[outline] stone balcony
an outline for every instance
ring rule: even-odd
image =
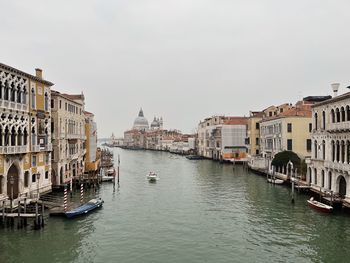
[[[31,151],[34,152],[48,151],[52,151],[52,147],[53,148],[51,143],[44,145],[32,145],[31,147]]]
[[[28,105],[26,104],[19,103],[6,100],[0,99],[0,107],[8,109],[23,111],[28,111]]]
[[[0,146],[0,154],[24,154],[29,152],[29,147],[25,145],[23,146]]]
[[[325,167],[336,171],[345,173],[350,174],[350,164],[346,163],[341,163],[329,161],[325,161],[324,163]]]
[[[327,130],[330,132],[349,132],[350,130],[350,121],[346,121],[348,122],[343,122],[333,123],[327,124]]]

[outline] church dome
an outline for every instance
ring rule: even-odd
[[[151,124],[151,128],[154,128],[152,129],[156,128],[160,128],[160,125],[159,120],[155,119],[157,118],[155,116],[154,119],[152,123]]]
[[[141,108],[138,116],[135,120],[134,122],[133,129],[142,130],[148,130],[149,128],[148,120],[144,117],[143,111]]]

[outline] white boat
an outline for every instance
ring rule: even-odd
[[[317,201],[312,197],[307,201],[307,202],[309,206],[310,207],[321,212],[327,213],[331,213],[333,211],[333,207]]]
[[[283,184],[284,182],[284,180],[278,179],[273,179],[269,178],[266,180],[270,183],[277,184]]]
[[[107,182],[112,181],[114,177],[112,176],[102,176],[101,180],[103,181],[101,182]]]
[[[158,177],[156,173],[152,172],[148,173],[150,174],[146,174],[148,175],[146,176],[149,181],[150,182],[154,182],[158,180]]]

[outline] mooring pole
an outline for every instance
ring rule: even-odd
[[[27,203],[26,205],[26,197],[24,197],[24,214],[26,214],[26,209],[27,211],[26,207]],[[27,219],[25,216],[24,221],[24,226],[27,226]]]
[[[44,227],[44,208],[45,210],[44,206],[44,202],[42,200],[42,207],[41,222],[41,226]]]
[[[118,165],[117,170],[118,168],[118,172],[117,176],[119,177],[117,177],[118,183],[119,186],[119,182],[120,170],[120,156],[118,153]]]
[[[4,225],[5,222],[5,200],[3,200],[2,203],[2,219]]]
[[[80,203],[82,204],[84,200],[84,185],[85,184],[81,183],[81,192],[80,190],[81,194],[80,199]]]
[[[65,184],[64,187],[64,212],[68,211],[67,210],[67,184]]]
[[[71,177],[70,182],[70,196],[72,199],[73,195],[73,180]]]
[[[21,223],[20,220],[21,222],[20,211],[20,198],[18,198],[18,217],[17,228],[20,228],[21,224]]]

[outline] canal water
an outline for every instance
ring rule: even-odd
[[[72,220],[61,218],[49,218],[46,227],[41,231],[0,229],[0,262],[165,262],[349,262],[350,254],[350,217],[345,214],[323,215],[308,208],[306,204],[307,195],[298,195],[294,206],[290,203],[290,188],[266,184],[265,178],[246,171],[238,166],[234,169],[229,165],[224,165],[207,160],[191,161],[183,157],[167,153],[146,151],[130,151],[115,148],[115,157],[120,153],[121,161],[120,186],[113,191],[113,183],[104,183],[97,194],[105,200],[103,208],[87,216]],[[149,183],[145,176],[150,170],[159,173],[160,180],[155,183]]]

